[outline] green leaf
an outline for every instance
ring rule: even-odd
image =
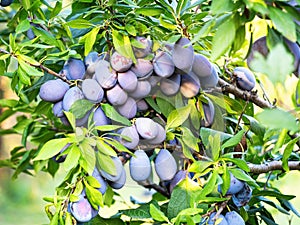
[[[295,132],[299,130],[299,127],[297,123],[297,119],[290,113],[282,110],[278,108],[274,109],[266,109],[262,112],[258,114],[257,113],[257,118],[263,125],[272,129],[282,129],[286,128],[287,129]]]
[[[61,12],[62,8],[62,2],[60,1],[56,1],[56,2],[55,6],[51,12],[51,13],[50,17],[53,18],[59,14]]]
[[[197,195],[197,200],[201,200],[203,199],[213,191],[216,185],[217,180],[218,176],[218,174],[217,170],[213,170],[213,171],[211,175],[208,179],[208,181],[204,186],[204,188],[200,191],[198,197]]]
[[[222,54],[224,54],[226,50],[230,47],[234,40],[235,36],[235,31],[236,33],[235,27],[235,23],[233,19],[234,18],[229,18],[229,19],[219,26],[214,37],[213,36],[212,47],[211,60],[214,61],[219,58]]]
[[[140,8],[135,10],[135,11],[136,14],[140,14],[146,16],[156,16],[160,15],[165,11],[161,8],[155,7],[143,7],[145,8]]]
[[[126,24],[125,27],[126,31],[131,35],[134,36],[136,36],[137,32],[134,26],[130,24]]]
[[[223,166],[224,168],[225,166],[224,170],[224,174],[223,172],[222,178],[223,182],[221,186],[222,194],[224,196],[229,188],[230,186],[231,179],[230,178],[230,174],[227,166],[226,165],[225,163]]]
[[[112,30],[112,32],[113,44],[117,52],[124,56],[125,57],[132,59],[133,62],[136,63],[136,61],[132,48],[131,44],[130,39],[127,35],[124,35],[120,32],[116,30]]]
[[[242,130],[241,129],[238,133],[224,143],[221,147],[223,149],[230,147],[233,147],[239,144],[244,134],[244,131]]]
[[[115,121],[127,126],[131,126],[131,122],[126,118],[122,116],[116,111],[114,107],[109,104],[105,103],[101,105],[101,106],[107,117]]]
[[[267,58],[256,52],[254,55],[254,59],[251,63],[251,67],[254,71],[262,73],[268,76],[268,77],[272,82],[274,84],[283,84],[289,75],[293,72],[294,68],[293,63],[293,57],[285,48],[282,43],[278,43],[274,48],[272,48],[267,57]]]
[[[279,9],[280,8],[270,7],[269,8],[269,15],[272,21],[275,25],[275,27],[283,36],[287,37],[290,41],[295,42],[296,42],[297,38],[296,31],[296,26],[292,16],[288,13]]]
[[[223,1],[217,0],[213,0],[211,6],[212,15],[213,14],[220,14],[226,12],[232,12],[236,6],[237,3],[235,3],[231,0],[221,0]]]
[[[160,222],[165,222],[163,221],[167,222],[169,221],[168,219],[163,212],[154,205],[155,204],[150,204],[150,214],[153,219]]]
[[[237,179],[245,181],[248,183],[249,183],[254,186],[258,187],[258,186],[255,180],[243,171],[242,170],[233,168],[229,168],[229,170]]]
[[[111,157],[98,151],[97,153],[96,151],[97,163],[97,168],[100,170],[102,170],[112,175],[112,176],[116,176],[117,175],[117,171],[114,163]]]
[[[221,147],[220,148],[221,139],[220,141],[220,136],[221,135],[217,134],[213,136],[209,136],[209,147],[206,151],[208,156],[212,158],[213,161],[217,161],[220,155]]]
[[[250,169],[246,161],[242,159],[234,158],[225,158],[225,156],[224,154],[221,158],[225,160],[226,161],[232,162],[233,163],[238,167],[246,172],[250,172]]]
[[[93,187],[94,188],[100,188],[100,186],[101,186],[99,182],[95,177],[91,176],[88,176],[85,178],[89,185]]]
[[[18,103],[18,101],[13,99],[0,99],[0,106],[3,107],[8,107],[12,108],[16,106]]]
[[[186,127],[181,127],[180,129],[182,133],[182,139],[185,144],[190,148],[198,152],[199,152],[199,147],[198,142],[199,142],[198,138],[195,137],[191,131],[191,130]]]
[[[234,137],[230,134],[219,131],[214,130],[209,128],[201,127],[200,132],[200,136],[203,143],[207,148],[209,145],[209,136],[213,136],[218,135],[220,136],[220,141],[223,142],[227,140],[232,137]]]
[[[174,30],[178,27],[176,25],[169,22],[163,19],[161,15],[159,19],[161,25],[165,28],[172,30]]]
[[[106,144],[103,140],[99,139],[98,139],[96,143],[96,144],[98,151],[102,153],[103,154],[110,156],[117,156],[116,152],[114,150],[110,145]]]
[[[74,19],[76,20],[72,20],[66,23],[66,25],[76,29],[81,29],[90,28],[94,26],[92,23],[87,20],[83,19]]]
[[[85,182],[86,192],[87,197],[89,201],[93,207],[94,209],[98,210],[100,205],[102,208],[103,206],[103,200],[102,193],[88,184],[89,183]]]
[[[104,132],[117,130],[122,128],[125,126],[115,125],[102,125],[100,126],[96,126],[95,128],[96,130]]]
[[[79,146],[81,153],[80,164],[83,168],[88,174],[92,174],[93,171],[96,165],[96,160],[95,151],[93,147],[91,146],[90,145],[86,139],[79,144]]]
[[[80,156],[81,156],[80,151],[80,150],[77,145],[73,144],[70,148],[70,149],[64,162],[63,161],[63,165],[65,170],[68,171],[77,166],[78,165]]]
[[[88,112],[89,111],[91,110],[94,105],[93,103],[86,99],[78,99],[80,100],[76,100],[72,105],[70,109],[70,111],[75,117],[77,119],[83,118]]]
[[[92,50],[96,40],[96,37],[100,29],[100,27],[96,27],[94,28],[89,32],[85,35],[85,46],[84,55],[87,56],[91,51]]]
[[[59,153],[61,149],[70,142],[70,139],[68,138],[57,138],[59,139],[54,139],[49,141],[44,144],[38,154],[33,160],[45,160],[50,158],[54,156]]]
[[[166,117],[168,117],[170,113],[174,110],[175,110],[175,108],[173,104],[169,101],[168,100],[167,98],[156,97],[156,101],[158,106],[160,110],[157,112],[161,111],[162,114]]]
[[[74,114],[70,113],[72,112],[64,111],[64,113],[66,116],[70,124],[74,131],[75,131],[76,127],[76,126],[75,123],[76,125],[76,120]]]
[[[167,118],[166,130],[168,130],[170,128],[176,128],[181,125],[188,119],[191,109],[190,105],[188,105],[174,110],[171,112]]]
[[[17,34],[27,31],[29,28],[30,30],[30,24],[29,20],[25,19],[26,20],[21,21],[16,28],[16,34]]]
[[[206,161],[195,161],[194,163],[193,161],[193,165],[192,163],[188,170],[189,172],[200,173],[201,173],[209,167],[215,163],[216,162]]]
[[[282,161],[282,166],[284,170],[288,172],[289,170],[288,164],[288,160],[290,156],[293,151],[295,145],[300,138],[300,137],[296,137],[298,138],[295,138],[288,142],[288,143],[284,150]]]

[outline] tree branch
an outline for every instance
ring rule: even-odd
[[[251,173],[259,174],[277,170],[283,170],[282,162],[280,161],[274,161],[263,164],[251,164],[253,163],[248,164]],[[292,170],[300,170],[300,161],[289,161],[288,164],[289,169]]]

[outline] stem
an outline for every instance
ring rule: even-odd
[[[249,163],[248,165],[250,169],[250,172],[256,174],[267,173],[271,171],[280,170],[284,171],[283,170],[282,162],[280,161],[274,161],[263,164],[255,164]],[[292,170],[300,170],[300,161],[289,161],[288,164],[289,169]]]

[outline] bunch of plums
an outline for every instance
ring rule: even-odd
[[[246,205],[250,200],[252,196],[252,190],[248,184],[238,179],[230,173],[230,185],[225,195],[232,195],[232,200],[234,204],[238,207],[241,207]],[[218,189],[218,190],[221,194],[221,187],[219,184]]]
[[[221,225],[245,225],[245,222],[241,216],[235,211],[230,211],[225,214],[225,216],[221,214],[216,218],[215,219],[216,213],[214,212],[212,213],[209,218],[207,222],[207,224],[211,224],[212,225],[216,224]]]

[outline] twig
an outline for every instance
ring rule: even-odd
[[[267,173],[271,171],[279,170],[283,170],[282,162],[280,161],[273,161],[263,164],[255,164],[249,163],[248,166],[250,168],[250,172],[252,173],[259,174],[263,173]],[[289,161],[288,164],[289,169],[292,170],[300,170],[300,161]]]

